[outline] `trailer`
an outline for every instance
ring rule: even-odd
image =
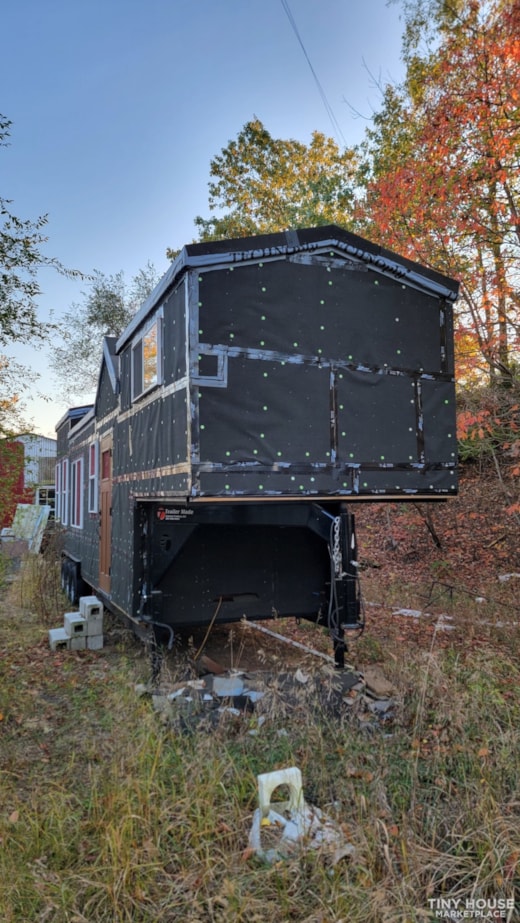
[[[165,630],[171,640],[175,632],[217,622],[292,616],[323,624],[331,631],[338,667],[343,664],[346,631],[362,626],[354,513],[356,502],[442,500],[457,493],[457,471],[452,307],[458,292],[457,282],[333,225],[186,246],[119,338],[105,338],[95,404],[68,410],[57,425],[56,514],[64,533],[62,579],[71,601],[92,590],[108,609],[139,626]]]

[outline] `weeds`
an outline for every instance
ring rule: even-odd
[[[53,587],[52,578],[30,564],[0,606],[2,649],[0,719],[0,918],[7,923],[261,923],[422,923],[435,917],[428,901],[433,897],[494,900],[518,895],[520,847],[520,750],[519,746],[520,674],[517,643],[510,628],[506,645],[492,633],[474,646],[439,645],[441,633],[431,632],[428,647],[403,650],[402,641],[361,638],[352,653],[369,662],[384,661],[397,690],[394,719],[369,734],[352,712],[312,707],[304,689],[301,700],[288,703],[279,687],[260,726],[257,717],[225,717],[213,730],[195,727],[182,734],[160,724],[147,702],[137,698],[133,688],[150,666],[133,637],[120,634],[100,652],[50,653],[45,636],[51,608],[35,609],[32,585]],[[303,852],[293,859],[268,866],[246,850],[257,795],[256,774],[295,764],[302,770],[306,799],[334,817],[357,852],[333,867],[324,854]],[[240,660],[239,633],[232,636],[234,659]],[[169,662],[169,682],[178,679],[174,660]],[[62,602],[52,614],[53,625],[62,618]],[[452,602],[458,615],[461,600]]]
[[[5,558],[2,554],[0,549],[0,592],[4,588],[7,574],[8,567],[7,562]]]
[[[20,607],[24,609],[32,609],[42,626],[49,627],[55,624],[57,611],[62,611],[66,601],[61,585],[59,555],[62,543],[62,539],[58,531],[48,535],[43,551],[39,554],[28,554],[25,558],[18,583]]]

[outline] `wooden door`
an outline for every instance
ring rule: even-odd
[[[112,512],[112,433],[101,439],[100,448],[100,547],[99,570],[99,588],[106,593],[110,593]]]

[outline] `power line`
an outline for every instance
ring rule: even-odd
[[[281,3],[296,37],[299,43],[312,74],[320,95],[326,111],[332,124],[333,130],[339,140],[340,139],[346,148],[347,143],[342,131],[315,70],[300,34],[295,20],[290,8],[288,0],[281,0]]]

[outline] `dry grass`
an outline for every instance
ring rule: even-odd
[[[518,627],[475,626],[475,603],[451,600],[458,627],[453,633],[436,630],[433,618],[403,640],[404,620],[389,615],[394,601],[377,599],[377,584],[369,588],[372,601],[386,604],[369,608],[367,633],[352,645],[351,656],[360,664],[381,663],[398,690],[394,719],[368,733],[352,709],[333,715],[310,708],[287,706],[280,695],[255,736],[249,733],[257,719],[225,717],[215,729],[189,728],[183,734],[159,722],[148,701],[136,698],[133,685],[149,678],[149,661],[132,636],[112,626],[103,651],[53,654],[47,648],[48,625],[59,624],[67,605],[33,559],[4,594],[0,610],[1,663],[0,690],[0,919],[6,923],[290,923],[418,923],[435,918],[429,898],[516,899],[519,914],[520,803],[520,683]],[[302,771],[306,798],[338,819],[357,852],[333,867],[326,855],[308,852],[270,866],[246,851],[256,797],[256,774],[296,764]],[[42,585],[51,587],[45,598],[57,600],[38,608]],[[516,621],[502,606],[499,621]],[[176,663],[169,661],[170,681],[176,681]],[[269,643],[261,641],[269,659]]]

